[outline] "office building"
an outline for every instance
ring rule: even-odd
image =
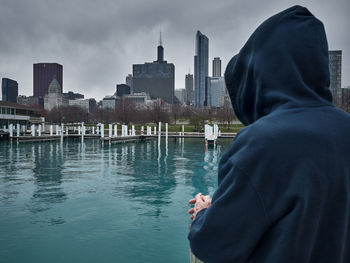
[[[92,113],[96,111],[96,100],[93,98],[89,98],[91,99],[79,99],[69,100],[69,105],[72,106],[77,106],[81,108],[90,113]]]
[[[222,99],[223,93],[225,89],[225,85],[224,78],[222,77],[207,77],[206,81],[207,101],[207,106],[218,107],[222,106]]]
[[[340,106],[341,102],[341,95],[342,97],[341,91],[342,61],[342,51],[340,50],[336,50],[332,51],[329,51],[329,61],[330,81],[330,89],[333,97],[333,101],[335,105]]]
[[[186,74],[185,77],[185,82],[186,98],[186,104],[190,105],[191,104],[193,103],[193,75],[191,74]]]
[[[150,101],[150,96],[147,94],[143,92],[139,93],[135,93],[127,95],[126,95],[122,98],[126,101],[130,101],[128,102],[134,103],[137,108],[141,108],[146,106]]]
[[[134,64],[133,66],[132,89],[133,93],[139,93],[144,92],[150,95],[152,99],[160,98],[164,100],[168,103],[172,104],[174,99],[175,79],[175,67],[173,63],[168,63],[164,59],[164,49],[160,38],[159,45],[157,48],[157,60],[152,63]]]
[[[199,31],[197,31],[196,36],[195,50],[194,63],[194,98],[195,106],[198,107],[206,106],[207,99],[206,96],[206,78],[208,75],[208,70],[209,48],[209,41],[207,37]]]
[[[61,94],[67,99],[69,100],[84,99],[84,95],[79,93],[75,93],[71,91],[69,91],[66,93]]]
[[[115,96],[105,96],[102,101],[102,109],[105,110],[109,110],[113,111],[115,110],[119,100],[119,98]]]
[[[131,94],[131,90],[130,86],[129,86],[125,84],[117,84],[116,87],[116,91],[115,95],[119,97],[123,97],[122,96]]]
[[[48,90],[49,86],[53,79],[54,77],[57,80],[60,86],[60,92],[62,95],[63,91],[63,66],[57,63],[35,63],[37,64],[33,64],[33,96],[36,97],[43,97],[48,94]]]
[[[19,95],[17,98],[17,103],[21,105],[23,105],[34,108],[38,108],[43,109],[44,107],[44,98],[42,97],[27,96],[23,95]]]
[[[17,81],[7,78],[2,78],[2,101],[7,101],[16,103],[17,102],[18,90],[18,85]]]
[[[213,60],[212,72],[212,76],[215,77],[221,77],[221,59],[219,57],[215,57]]]

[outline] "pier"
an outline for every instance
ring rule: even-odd
[[[167,140],[171,138],[202,138],[207,146],[212,144],[215,146],[217,140],[221,138],[234,138],[237,133],[221,133],[217,125],[215,124],[211,126],[207,124],[204,127],[204,132],[184,132],[184,125],[182,125],[182,132],[168,132],[168,123],[160,124],[153,126],[141,126],[139,130],[136,130],[134,125],[129,125],[111,124],[105,125],[101,123],[93,126],[89,125],[87,127],[84,123],[76,124],[46,125],[44,124],[32,125],[28,129],[24,126],[10,124],[8,129],[3,129],[0,133],[1,139],[13,142],[36,142],[43,141],[62,140],[68,138],[95,139],[100,139],[103,144],[108,143],[119,143],[157,139],[159,140],[163,137]],[[165,131],[162,131],[162,124],[165,128]]]

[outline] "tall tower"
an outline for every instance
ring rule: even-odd
[[[60,91],[62,94],[63,90],[63,66],[57,63],[35,63],[37,64],[33,64],[33,96],[36,97],[44,97],[47,93],[48,95],[48,88],[55,75],[57,80],[60,85]]]
[[[164,49],[162,45],[162,36],[160,31],[160,33],[159,44],[157,48],[157,62],[163,62],[164,60]]]
[[[206,94],[206,78],[208,75],[208,70],[209,48],[209,39],[203,34],[199,31],[197,31],[196,36],[195,50],[194,63],[194,99],[196,107],[200,107],[205,106],[205,102],[207,101]]]
[[[213,60],[213,64],[212,71],[213,69],[212,76],[215,77],[221,77],[221,59],[219,57],[215,57]]]
[[[329,61],[330,81],[330,89],[333,97],[333,101],[335,105],[340,106],[341,104],[341,95],[342,97],[341,91],[342,93],[341,86],[341,81],[342,55],[342,51],[340,50],[335,50],[333,51],[329,51]]]

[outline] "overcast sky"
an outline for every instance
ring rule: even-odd
[[[115,92],[115,84],[125,83],[125,76],[132,72],[132,64],[156,61],[156,48],[161,30],[166,60],[175,64],[175,89],[184,88],[185,76],[189,71],[193,72],[195,34],[198,29],[209,38],[209,48],[210,72],[213,57],[220,57],[222,61],[223,71],[230,58],[240,49],[257,26],[270,16],[295,4],[300,4],[306,7],[325,24],[330,49],[343,49],[343,72],[342,87],[350,85],[350,38],[349,34],[350,22],[350,0],[317,0],[301,1],[279,0],[169,0],[17,0],[0,0],[0,78],[5,77],[17,80],[19,84],[19,94],[33,95],[33,63],[46,62],[56,62],[63,65],[63,91],[71,91],[82,93],[87,97],[94,97],[100,99]]]

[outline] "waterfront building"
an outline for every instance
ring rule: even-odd
[[[188,73],[190,74],[185,75],[185,82],[186,98],[186,104],[190,105],[191,104],[193,103],[193,74],[192,74]]]
[[[48,89],[54,75],[60,85],[60,92],[62,95],[63,89],[63,66],[57,63],[35,63],[37,64],[33,64],[33,96],[36,97],[44,97],[47,93],[48,95]]]
[[[44,108],[49,111],[56,107],[64,106],[68,105],[68,100],[62,94],[62,89],[58,81],[55,76],[54,76],[48,88],[48,95],[47,93],[44,97]]]
[[[342,50],[331,50],[333,51],[329,51],[329,61],[330,81],[330,89],[333,97],[333,101],[335,105],[340,106],[341,102],[341,95],[342,97],[341,90],[341,82],[342,72],[341,74],[342,66]]]
[[[45,118],[41,114],[41,110],[39,109],[30,107],[12,102],[4,101],[0,101],[0,129],[4,126],[8,127],[10,123],[14,125],[18,124],[27,126],[30,124],[40,124],[45,122]]]
[[[172,104],[174,99],[175,79],[175,67],[173,63],[168,63],[164,59],[164,49],[160,38],[159,44],[157,48],[157,60],[151,63],[138,64],[134,64],[133,66],[132,89],[134,93],[138,93],[143,92],[149,94],[152,99],[160,98],[171,104]]]
[[[8,101],[16,103],[17,102],[18,90],[18,85],[17,81],[7,78],[2,78],[2,101]]]
[[[127,95],[131,94],[131,89],[129,85],[125,84],[117,84],[116,87],[116,91],[115,95],[121,97],[125,95]]]
[[[87,99],[79,99],[69,100],[69,105],[72,106],[77,106],[82,108],[88,112],[91,113],[96,111],[96,100],[94,98],[91,98]]]
[[[186,102],[187,101],[186,96],[186,89],[176,89],[175,91],[175,95],[177,98],[182,104]]]
[[[84,99],[84,95],[79,93],[75,93],[71,91],[69,91],[66,93],[61,94],[67,99],[69,100]]]
[[[221,59],[219,57],[215,57],[213,60],[212,75],[214,77],[221,77]]]
[[[208,70],[209,48],[209,39],[203,34],[199,31],[197,31],[196,36],[195,50],[194,63],[194,96],[195,106],[198,107],[206,106],[206,100],[207,102],[206,93],[206,78],[208,75]]]
[[[221,99],[222,101],[222,95],[224,91],[225,87],[225,82],[223,77],[207,77],[206,80],[207,102],[207,106],[218,107],[222,104]]]
[[[231,107],[231,102],[229,94],[225,84],[225,81],[224,84],[225,85],[222,93],[220,103],[220,107],[224,107],[227,106]]]

